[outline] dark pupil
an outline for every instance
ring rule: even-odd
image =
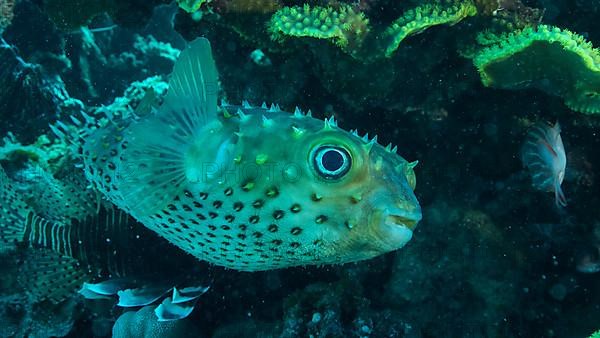
[[[322,166],[327,170],[332,172],[338,170],[342,167],[344,163],[344,159],[341,153],[337,151],[331,150],[327,151],[326,151],[322,158]]]

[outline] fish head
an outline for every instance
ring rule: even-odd
[[[413,170],[415,163],[410,163],[400,156],[390,147],[383,147],[375,141],[360,137],[354,132],[349,132],[325,122],[324,128],[306,126],[306,136],[280,143],[285,145],[285,152],[289,153],[293,148],[291,157],[296,176],[295,180],[282,183],[282,190],[299,200],[303,200],[303,217],[300,223],[306,225],[304,231],[312,234],[309,243],[320,243],[316,251],[318,262],[339,263],[368,259],[401,248],[411,239],[413,230],[421,218],[421,210],[414,192],[416,178]],[[316,120],[312,119],[308,124],[314,124]]]

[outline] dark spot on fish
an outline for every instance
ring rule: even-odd
[[[197,245],[201,247],[205,247],[206,246],[205,243],[201,242],[197,242]]]
[[[114,171],[115,169],[116,171],[116,166],[113,162],[109,162],[107,165],[107,166],[109,169]]]
[[[208,194],[204,192],[200,192],[202,193],[199,193],[199,197],[203,200],[206,200],[208,198]]]
[[[195,239],[195,237],[196,237],[194,233],[188,233],[188,236],[193,239]]]
[[[187,224],[182,222],[181,224],[182,228],[186,229],[186,230],[191,228],[187,225]]]
[[[221,229],[226,230],[230,230],[231,228],[227,225],[221,225]]]
[[[249,221],[252,224],[256,224],[258,223],[260,219],[259,216],[253,215],[254,216],[250,216]]]
[[[327,221],[328,219],[328,217],[324,215],[320,215],[316,217],[315,221],[317,224],[321,224]]]
[[[236,212],[238,212],[242,210],[244,206],[243,203],[238,201],[233,204],[233,207]]]
[[[321,240],[318,239],[313,241],[313,245],[320,245],[321,244]]]
[[[265,191],[265,195],[270,198],[273,198],[278,196],[279,194],[279,192],[277,188],[275,187],[270,187]]]
[[[163,215],[158,214],[155,214],[154,217],[160,219],[164,218],[161,216]]]
[[[296,254],[294,253],[296,252],[289,250],[285,252],[286,254],[292,256]]]
[[[183,209],[184,210],[189,212],[193,210],[192,209],[190,206],[184,204],[182,207]]]
[[[233,194],[233,190],[230,186],[229,188],[225,189],[224,194],[227,196],[231,196]]]
[[[172,204],[168,204],[167,207],[168,209],[173,211],[177,210],[176,206]]]
[[[293,248],[297,248],[300,247],[301,244],[298,242],[293,242],[289,245]]]
[[[212,225],[208,225],[208,227],[211,231],[215,231],[216,230],[216,226]]]
[[[226,259],[227,262],[232,263],[235,261],[231,259]]]
[[[167,221],[172,224],[176,222],[175,221],[173,218],[168,218],[168,220]]]
[[[315,193],[314,193],[312,194],[311,195],[311,200],[315,202],[321,201],[322,199],[323,198],[319,196]]]
[[[242,231],[248,230],[247,229],[247,225],[243,224],[241,224],[237,227]]]
[[[293,235],[297,235],[301,234],[302,230],[302,228],[298,227],[293,227],[291,230],[291,234]]]
[[[213,206],[218,209],[221,208],[221,207],[223,203],[222,201],[217,201],[219,200],[213,202]]]
[[[218,215],[218,214],[213,212],[209,212],[209,217],[213,219],[219,216]]]
[[[112,157],[116,157],[118,153],[116,149],[112,148],[111,149],[109,152],[109,155]]]
[[[284,242],[283,241],[279,239],[275,239],[270,242],[273,243],[275,245],[280,245]]]
[[[105,177],[105,182],[108,184],[112,183],[111,182],[111,177],[107,175]]]
[[[203,208],[203,205],[200,203],[196,201],[193,201],[194,207],[199,208]]]
[[[260,238],[264,235],[260,232],[256,231],[251,234],[256,238]]]
[[[301,207],[300,205],[296,203],[291,206],[290,211],[293,213],[297,213],[301,211]]]
[[[208,232],[207,235],[208,237],[215,238],[216,236],[216,235],[210,232]]]
[[[197,213],[196,216],[198,218],[201,220],[206,220],[207,218],[202,214],[201,213]]]
[[[273,213],[273,218],[277,220],[281,219],[282,217],[283,219],[284,213],[282,210],[275,210]]]
[[[121,143],[121,148],[123,149],[127,149],[128,145],[128,141],[125,141]]]
[[[238,234],[237,236],[238,238],[243,240],[246,239],[246,235],[244,234]]]
[[[191,192],[187,190],[184,190],[184,195],[188,198],[192,198],[193,196]]]
[[[231,245],[230,244],[229,242],[223,241],[222,240],[221,244],[227,246]]]
[[[268,227],[268,231],[271,232],[277,232],[278,230],[278,226],[274,224],[270,224]]]
[[[255,208],[260,208],[264,205],[264,201],[260,199],[256,200],[255,200],[252,205]]]
[[[193,224],[195,225],[199,225],[199,222],[195,221],[197,220],[192,219],[188,220]]]
[[[232,215],[226,215],[225,218],[226,221],[230,223],[233,223],[235,219],[236,218]]]

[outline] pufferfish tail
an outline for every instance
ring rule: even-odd
[[[154,113],[144,117],[138,122],[131,125],[125,136],[128,146],[121,155],[117,171],[118,182],[115,183],[125,201],[135,201],[135,208],[129,211],[136,217],[149,215],[163,208],[165,203],[184,191],[183,184],[186,179],[186,154],[202,135],[204,127],[216,121],[217,111],[218,75],[208,39],[200,38],[190,43],[189,47],[181,53],[175,65],[169,81],[169,88],[163,104]]]

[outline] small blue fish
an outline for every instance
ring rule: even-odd
[[[564,146],[560,134],[560,127],[557,121],[553,127],[545,123],[536,125],[529,131],[522,148],[521,157],[523,165],[527,167],[532,177],[533,186],[538,189],[544,191],[553,191],[555,195],[555,201],[557,206],[564,208],[567,204],[566,198],[561,188],[561,184],[565,176],[566,160],[566,156]]]

